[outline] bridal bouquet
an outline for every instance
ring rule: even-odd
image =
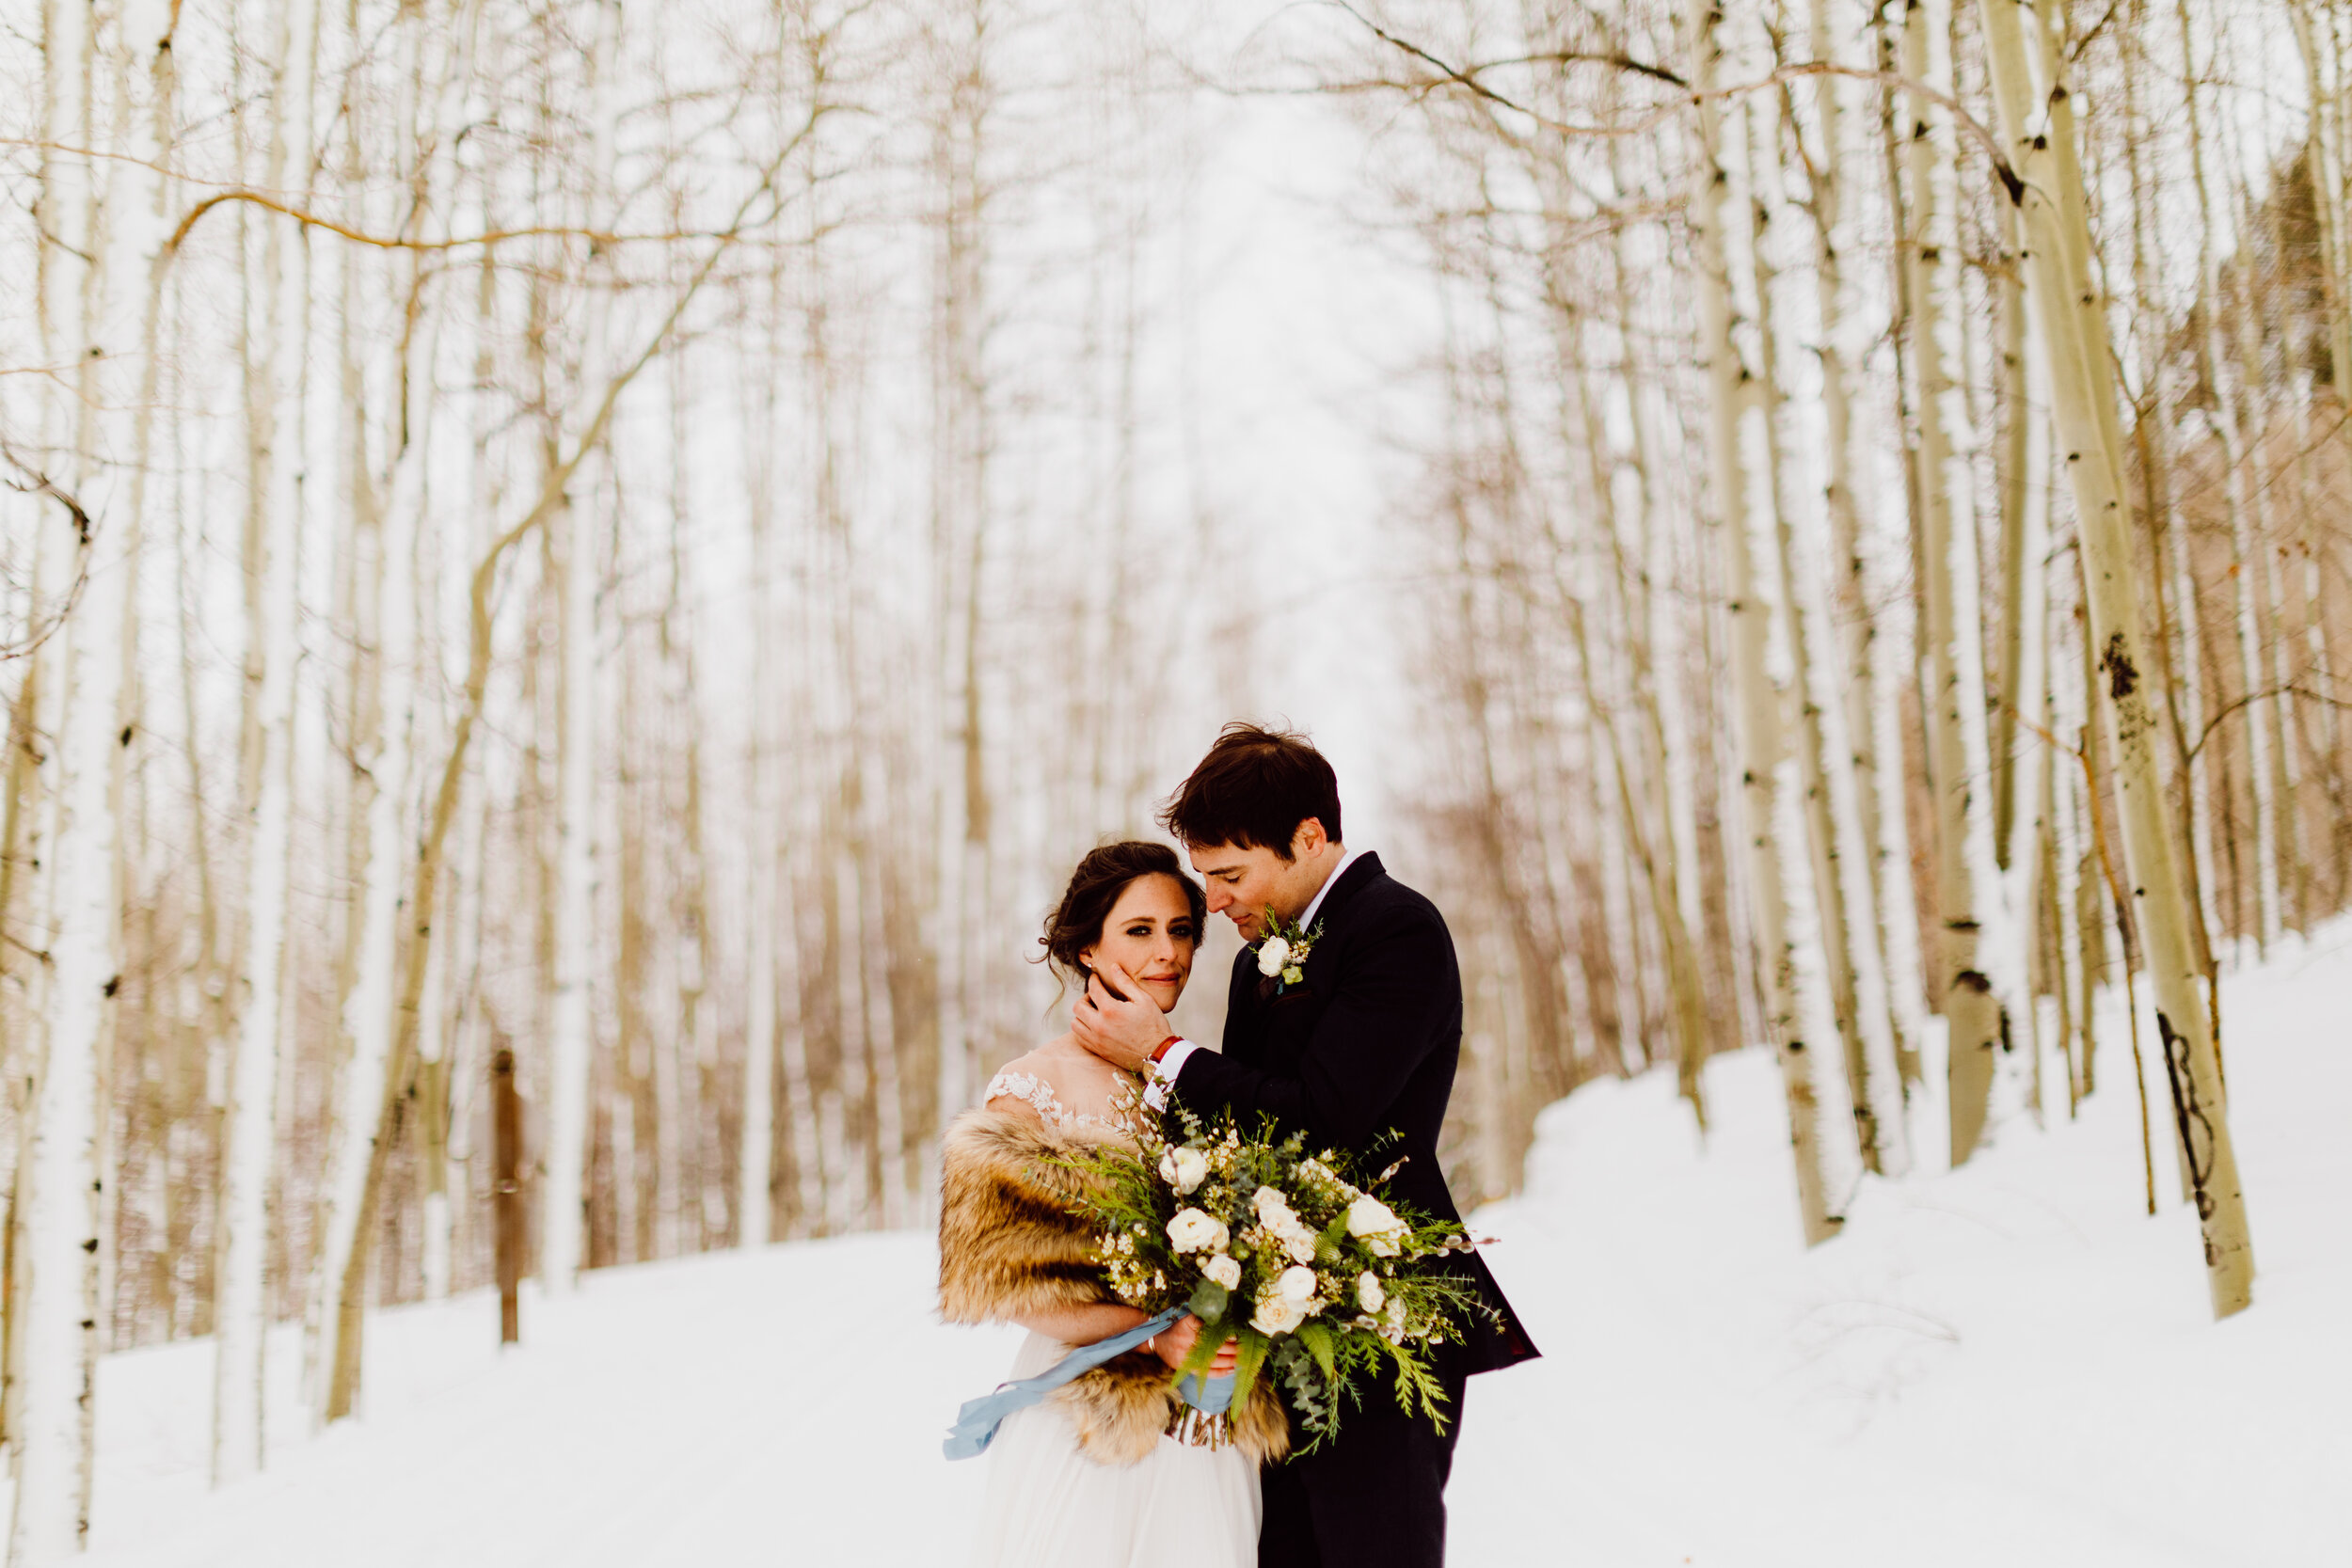
[[[1397,1211],[1375,1194],[1394,1165],[1362,1187],[1347,1179],[1348,1162],[1334,1149],[1308,1155],[1303,1133],[1278,1138],[1268,1117],[1254,1135],[1243,1133],[1229,1111],[1207,1122],[1179,1106],[1184,1139],[1171,1142],[1155,1116],[1136,1116],[1137,1148],[1105,1145],[1071,1162],[1089,1177],[1082,1204],[1098,1226],[1097,1256],[1120,1299],[1151,1314],[1181,1307],[1201,1321],[1202,1330],[1178,1381],[1201,1374],[1226,1339],[1239,1341],[1232,1402],[1237,1409],[1263,1374],[1276,1377],[1313,1449],[1337,1433],[1342,1402],[1359,1405],[1360,1381],[1387,1376],[1402,1409],[1444,1424],[1442,1389],[1429,1364],[1428,1346],[1459,1337],[1470,1314],[1493,1314],[1467,1281],[1425,1263],[1472,1244],[1458,1226]]]

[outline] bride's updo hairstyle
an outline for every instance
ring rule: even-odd
[[[1079,955],[1103,938],[1104,925],[1125,888],[1142,877],[1160,875],[1171,878],[1183,888],[1194,924],[1197,942],[1208,921],[1205,895],[1171,848],[1161,844],[1143,841],[1120,841],[1098,847],[1079,861],[1057,909],[1047,917],[1040,942],[1057,979],[1084,986],[1089,972]]]

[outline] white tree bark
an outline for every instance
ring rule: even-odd
[[[100,469],[97,457],[105,389],[97,328],[107,295],[106,236],[91,158],[67,150],[103,145],[92,91],[98,59],[91,8],[53,0],[43,10],[44,117],[37,307],[45,363],[73,367],[44,398],[43,444],[48,470],[36,543],[35,596],[63,608],[86,553],[88,575],[78,602],[35,655],[37,732],[49,745],[40,765],[42,857],[36,883],[37,935],[47,960],[34,996],[40,1036],[17,1182],[16,1273],[9,1306],[16,1484],[8,1561],[32,1564],[80,1550],[87,1532],[94,1454],[94,1407],[100,1310],[102,1062],[110,1045],[119,966],[119,806],[125,604],[132,591],[136,527],[126,498]]]
[[[1770,608],[1756,596],[1751,534],[1751,472],[1742,446],[1743,427],[1756,411],[1750,390],[1756,383],[1735,335],[1736,306],[1726,245],[1727,213],[1736,194],[1724,159],[1725,111],[1713,90],[1721,76],[1723,10],[1713,5],[1693,13],[1685,30],[1699,135],[1691,159],[1692,230],[1701,343],[1710,390],[1710,492],[1718,521],[1731,620],[1741,776],[1741,832],[1769,1035],[1779,1055],[1790,1118],[1801,1216],[1808,1244],[1834,1235],[1837,1221],[1829,1214],[1823,1180],[1812,1053],[1802,1037],[1796,1006],[1776,815],[1778,764],[1783,751],[1778,698],[1767,668]]]
[[[2347,219],[2346,166],[2347,106],[2352,104],[2352,73],[2334,36],[2332,0],[2289,0],[2290,17],[2306,73],[2313,207],[2320,236],[2320,260],[2327,294],[2328,345],[2338,404],[2352,411],[2352,219]],[[2344,425],[2346,443],[2352,443],[2352,420]]]
[[[215,1485],[252,1474],[263,1460],[263,1344],[269,1317],[265,1285],[267,1209],[281,1055],[288,1024],[284,1017],[296,665],[299,658],[299,580],[306,479],[304,404],[310,293],[308,236],[298,225],[272,217],[264,236],[264,293],[271,304],[263,401],[259,405],[268,422],[254,441],[267,467],[253,481],[267,501],[260,577],[261,624],[246,634],[259,642],[260,769],[252,827],[246,946],[224,1155],[215,1309],[216,1353],[212,1468]],[[271,189],[307,189],[311,162],[316,9],[294,3],[278,14],[280,68],[264,178]]]
[[[1988,65],[2004,141],[2015,162],[2010,196],[2028,220],[2029,305],[2049,354],[2054,411],[2074,495],[2104,701],[2100,705],[2111,738],[2129,881],[2155,996],[2156,1019],[2198,1210],[2216,1317],[2226,1317],[2250,1303],[2253,1259],[2217,1063],[2201,990],[2154,747],[2157,725],[2143,673],[2150,666],[2125,521],[2121,442],[2114,434],[2109,347],[2089,263],[2090,239],[2079,201],[2070,126],[2056,124],[2052,110],[2067,94],[2063,81],[2027,49],[2026,37],[2042,21],[2031,6],[2015,0],[1981,0]]]
[[[1915,128],[1907,159],[1913,205],[1914,354],[1922,482],[1917,527],[1926,574],[1924,648],[1929,665],[1927,721],[1930,765],[1937,808],[1937,914],[1943,944],[1930,985],[1947,1019],[1952,1164],[1965,1162],[1981,1133],[2004,1011],[1979,952],[1988,909],[1977,890],[1991,883],[1992,853],[1989,804],[1979,785],[1989,776],[1972,451],[1962,337],[1954,127],[1949,108],[1924,93],[1911,93],[1908,102]],[[1952,92],[1949,14],[1946,0],[1915,0],[1908,9],[1904,40],[1905,71],[1935,93]]]
[[[593,1056],[594,913],[596,905],[596,721],[599,710],[599,571],[593,515],[584,501],[573,501],[563,511],[561,689],[555,928],[555,993],[549,1024],[551,1052],[541,1255],[542,1286],[558,1294],[573,1290],[582,1259],[590,1079]],[[610,189],[618,99],[607,79],[614,65],[620,35],[620,9],[612,0],[598,0],[598,37],[592,65],[592,189],[599,200]],[[608,276],[593,268],[588,297],[585,362],[601,370],[611,305]]]

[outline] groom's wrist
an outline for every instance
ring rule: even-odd
[[[1143,1097],[1145,1105],[1155,1112],[1167,1109],[1168,1091],[1189,1055],[1199,1048],[1195,1043],[1177,1036],[1170,1036],[1150,1055],[1146,1069],[1147,1083]]]

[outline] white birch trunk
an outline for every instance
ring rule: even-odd
[[[2290,17],[2305,67],[2310,134],[2310,167],[2320,242],[2320,260],[2327,294],[2328,338],[2338,404],[2352,411],[2352,221],[2346,214],[2346,115],[2347,94],[2352,92],[2352,74],[2333,34],[2334,6],[2328,0],[2289,0]],[[2326,28],[2313,14],[2315,4],[2325,6]],[[2352,421],[2345,421],[2345,440],[2352,444]]]
[[[1979,953],[1986,910],[1976,890],[1991,881],[1990,804],[1973,785],[1988,772],[1971,436],[1962,339],[1954,129],[1950,110],[1921,93],[1908,100],[1915,127],[1908,160],[1914,211],[1914,368],[1920,446],[1920,535],[1926,576],[1929,759],[1937,806],[1937,911],[1943,945],[1930,983],[1947,1019],[1952,1164],[1964,1163],[1982,1132],[1993,1069],[2003,1028],[2003,1008]],[[1915,0],[1908,10],[1904,40],[1905,73],[1939,93],[1952,92],[1949,14],[1944,0]]]
[[[1741,762],[1740,827],[1769,1036],[1780,1057],[1791,1127],[1801,1215],[1808,1244],[1834,1235],[1837,1222],[1827,1211],[1812,1062],[1797,1019],[1784,886],[1776,839],[1776,783],[1781,748],[1779,701],[1767,671],[1768,607],[1756,597],[1750,534],[1750,473],[1741,444],[1754,382],[1735,338],[1735,306],[1725,239],[1734,189],[1723,158],[1724,109],[1712,92],[1721,73],[1723,12],[1712,6],[1693,14],[1687,31],[1699,137],[1691,161],[1692,236],[1701,334],[1710,392],[1710,482],[1725,567]]]
[[[284,1018],[296,662],[299,657],[299,578],[305,506],[304,417],[310,293],[308,236],[297,225],[272,217],[264,238],[265,292],[272,304],[263,428],[255,440],[267,467],[253,481],[266,500],[260,597],[261,624],[247,632],[259,644],[259,774],[253,823],[244,980],[225,1138],[215,1307],[216,1353],[212,1470],[216,1486],[247,1476],[264,1460],[263,1343],[269,1318],[265,1285],[267,1201],[287,1022]],[[311,160],[315,8],[292,3],[278,15],[281,67],[267,161],[270,189],[307,189]]]
[[[751,501],[753,610],[752,705],[745,770],[747,799],[745,1033],[737,1203],[739,1246],[754,1250],[769,1243],[773,1202],[773,1078],[777,1049],[778,938],[774,924],[779,894],[779,802],[771,783],[786,746],[778,721],[772,630],[778,599],[770,483],[759,483]],[[759,439],[763,450],[774,436],[771,420]],[[766,471],[765,460],[754,456],[754,473]]]
[[[595,791],[594,755],[596,705],[596,554],[591,520],[580,503],[564,511],[561,670],[555,941],[556,988],[549,1023],[551,1051],[541,1256],[542,1286],[558,1295],[572,1290],[581,1264],[592,1040],[593,930],[596,870],[593,847]]]
[[[63,150],[98,142],[90,96],[96,49],[90,8],[51,0],[41,23],[45,91],[37,305],[44,362],[76,367],[44,399],[43,438],[52,494],[42,498],[34,571],[36,614],[44,597],[62,612],[76,571],[91,569],[78,604],[35,655],[36,726],[51,742],[40,765],[40,869],[34,890],[38,945],[49,955],[28,999],[39,1037],[18,1167],[9,1314],[15,1493],[8,1561],[39,1563],[80,1551],[87,1537],[92,1480],[100,1248],[101,1059],[110,1032],[119,959],[116,795],[122,595],[127,593],[121,520],[106,517],[94,462],[99,379],[90,353],[93,305],[103,296],[103,231],[91,159]]]
[[[2267,708],[2255,696],[2264,685],[2256,615],[2249,464],[2242,388],[2233,376],[2222,327],[2225,302],[2220,265],[2219,211],[2206,154],[2192,22],[2185,1],[2178,7],[2182,36],[2187,144],[2199,205],[2200,285],[2204,330],[2202,359],[2219,408],[2214,424],[2224,452],[2226,510],[2231,531],[2237,654],[2245,701],[2235,718],[2242,728],[2251,805],[2258,947],[2275,942],[2280,928],[2280,888],[2277,844],[2277,803],[2273,795]]]
[[[1849,748],[1844,746],[1836,703],[1818,700],[1815,693],[1837,689],[1834,649],[1812,629],[1830,621],[1817,569],[1802,558],[1796,516],[1804,514],[1807,537],[1826,541],[1835,531],[1825,513],[1844,487],[1842,463],[1826,464],[1820,487],[1786,482],[1784,469],[1812,476],[1795,455],[1810,434],[1783,371],[1773,298],[1779,280],[1771,251],[1788,214],[1777,167],[1779,126],[1772,101],[1763,99],[1748,106],[1754,214],[1753,256],[1757,302],[1759,390],[1766,407],[1780,604],[1797,723],[1797,765],[1822,959],[1845,1069],[1857,1143],[1865,1169],[1886,1172],[1885,1145],[1897,1146],[1892,1169],[1902,1169],[1900,1101],[1884,1105],[1879,1071],[1893,1062],[1895,1050],[1875,949],[1867,875],[1854,879],[1864,842],[1852,824],[1855,805]],[[1820,354],[1820,410],[1833,444],[1844,436],[1842,382],[1832,396],[1834,351]],[[1851,918],[1858,893],[1864,920]]]
[[[561,695],[555,928],[555,992],[549,1023],[551,1051],[541,1254],[542,1287],[559,1295],[574,1289],[581,1263],[585,1215],[584,1185],[593,1053],[594,915],[596,905],[595,823],[598,698],[599,575],[595,531],[584,502],[573,502],[563,511]],[[621,20],[618,5],[600,0],[589,119],[596,140],[591,175],[593,200],[601,201],[610,190],[618,99],[607,79],[617,59]],[[593,373],[604,373],[611,299],[605,269],[592,265],[585,306],[587,327],[583,359]]]
[[[2253,1259],[2213,1041],[2200,985],[2154,749],[2157,723],[2144,678],[2148,650],[2123,513],[2122,451],[2114,431],[2109,349],[2089,265],[2090,233],[2078,204],[2070,126],[2056,123],[2052,110],[2065,96],[2064,83],[2028,52],[2026,34],[2042,21],[2031,6],[2013,0],[1981,0],[1988,66],[2005,144],[2018,162],[2010,197],[2027,217],[2030,309],[2049,353],[2054,411],[2074,494],[2089,591],[2090,633],[2104,678],[2103,720],[2115,745],[2115,772],[2129,881],[2153,990],[2158,1028],[2200,1221],[2215,1314],[2223,1318],[2250,1304]]]

